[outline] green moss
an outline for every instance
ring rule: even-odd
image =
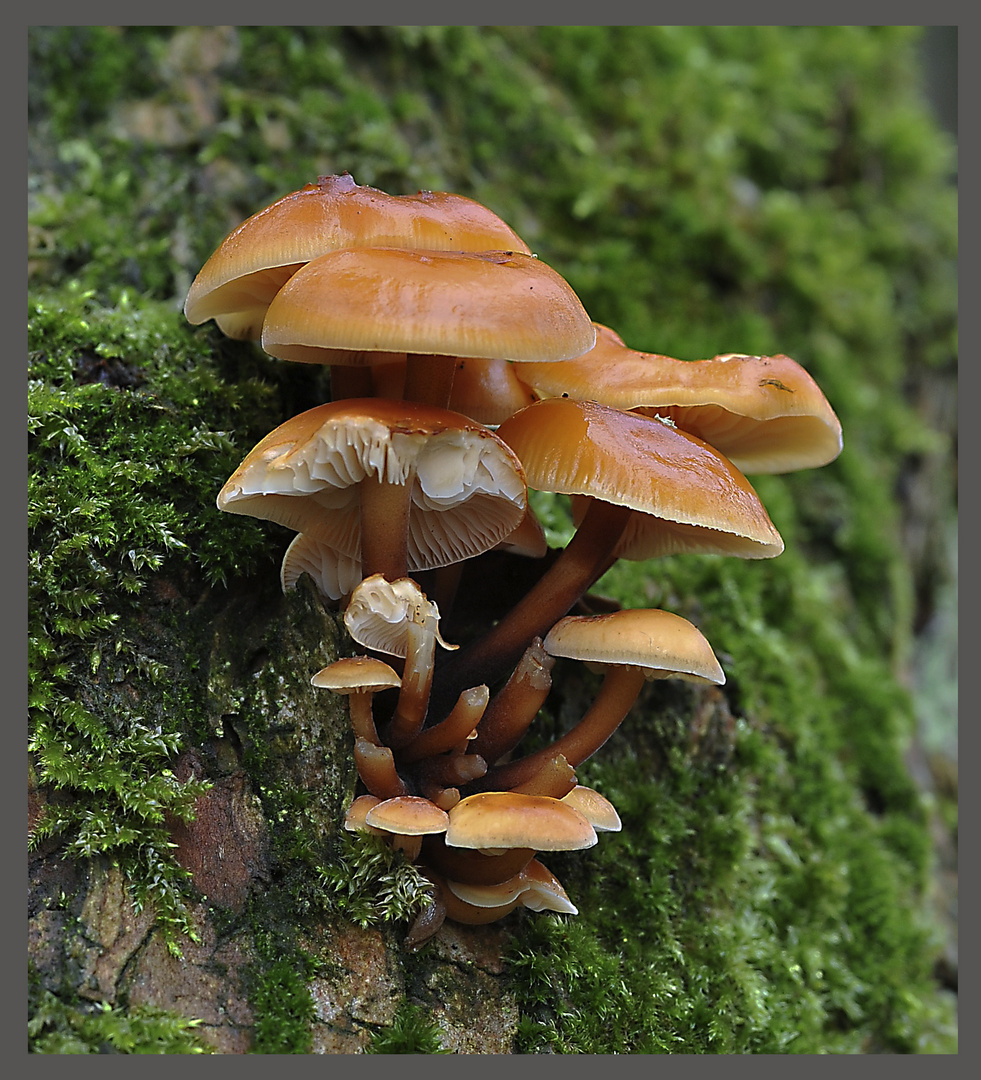
[[[254,1027],[252,1052],[260,1054],[309,1054],[312,1046],[311,1024],[315,1011],[314,1003],[308,987],[309,980],[314,972],[308,959],[301,954],[284,956],[277,955],[253,977],[249,1003],[255,1011],[256,1019]]]
[[[42,987],[33,971],[29,979],[28,1053],[41,1054],[208,1054],[212,1050],[197,1032],[201,1022],[148,1006],[114,1007],[106,1003],[92,1003],[76,998],[65,1000]]]
[[[438,1027],[431,1022],[423,1009],[408,1002],[402,1002],[391,1026],[376,1031],[365,1051],[370,1054],[441,1054],[450,1052],[443,1048]]]

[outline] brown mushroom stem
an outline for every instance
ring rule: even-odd
[[[424,837],[422,860],[440,873],[454,880],[474,884],[498,884],[512,877],[523,870],[535,855],[534,848],[511,848],[499,855],[487,855],[475,850],[448,847],[442,835]]]
[[[388,747],[374,745],[364,738],[358,738],[355,743],[354,756],[359,775],[370,793],[382,799],[387,799],[409,794],[409,788],[397,773],[392,752]]]
[[[374,393],[371,367],[367,365],[335,364],[330,366],[330,382],[331,400],[336,401],[343,399],[372,397]]]
[[[424,758],[448,752],[467,739],[480,722],[489,700],[489,688],[485,685],[462,691],[455,707],[443,721],[417,735],[399,754],[400,763],[411,764]]]
[[[407,624],[407,651],[397,706],[386,735],[386,743],[396,749],[401,748],[417,736],[422,728],[427,713],[433,676],[434,658],[436,638],[436,617],[425,611],[418,618],[410,618]]]
[[[479,754],[444,754],[436,757],[428,758],[418,766],[418,782],[422,788],[428,788],[434,785],[438,785],[443,788],[468,784],[484,776],[487,771],[487,764]]]
[[[409,519],[411,503],[411,475],[402,483],[392,483],[370,474],[360,483],[361,517],[361,558],[363,579],[379,572],[390,582],[407,576]]]
[[[454,356],[415,354],[406,355],[406,371],[403,395],[403,400],[432,405],[442,408],[448,407],[457,361]]]
[[[531,724],[548,695],[551,685],[550,671],[556,661],[543,649],[541,637],[536,637],[525,651],[507,683],[489,701],[475,739],[471,741],[469,750],[480,754],[489,762],[494,763],[517,745]]]
[[[446,919],[446,907],[443,900],[444,888],[438,884],[433,876],[427,874],[433,882],[433,888],[430,902],[416,917],[411,926],[403,943],[406,950],[414,953],[436,934]]]
[[[577,779],[573,768],[563,754],[559,753],[550,757],[528,781],[509,788],[513,792],[561,799],[577,787]]]
[[[484,636],[462,649],[446,662],[440,671],[439,684],[440,699],[455,697],[463,687],[481,682],[494,683],[517,660],[535,636],[544,636],[553,624],[566,614],[576,602],[615,561],[613,552],[634,511],[629,508],[594,499],[568,545],[524,597]]]
[[[598,750],[614,732],[636,700],[645,680],[645,668],[629,665],[612,665],[607,671],[596,699],[576,726],[570,731],[550,745],[532,754],[489,771],[480,783],[485,789],[509,790],[528,782],[556,755],[562,754],[571,766],[576,767]]]
[[[349,694],[349,710],[352,727],[357,738],[365,740],[375,745],[379,745],[380,741],[373,718],[372,701],[374,691],[358,691]]]

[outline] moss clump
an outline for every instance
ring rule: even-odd
[[[207,1043],[201,1040],[198,1030],[201,1022],[148,1006],[114,1007],[105,1002],[96,1004],[78,999],[66,1001],[42,987],[33,971],[29,979],[28,1052],[42,1054],[204,1054],[213,1052]]]
[[[425,1009],[404,1001],[400,1006],[393,1023],[388,1027],[381,1029],[375,1033],[365,1052],[369,1054],[442,1054],[450,1052],[443,1048],[438,1027],[429,1020]]]

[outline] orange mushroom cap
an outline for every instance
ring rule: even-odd
[[[701,440],[657,420],[590,401],[552,398],[537,402],[511,417],[497,429],[499,437],[510,445],[521,459],[530,488],[593,498],[636,510],[627,529],[641,538],[616,548],[616,557],[643,558],[688,551],[735,555],[746,558],[769,558],[783,551],[783,542],[748,480],[720,453]]]
[[[262,332],[262,348],[276,357],[303,362],[333,363],[335,350],[521,360],[557,360],[577,356],[594,345],[595,331],[575,292],[558,273],[533,256],[512,251],[450,252],[373,247],[332,251],[308,263],[285,284],[269,305]]]
[[[553,798],[500,791],[477,793],[461,800],[450,812],[450,822],[445,839],[447,846],[474,849],[529,848],[536,850],[572,850],[593,846],[597,841],[596,833],[586,818],[573,807]]]
[[[480,203],[456,194],[426,191],[404,196],[390,195],[372,187],[357,185],[351,175],[322,176],[319,181],[282,197],[235,228],[201,268],[189,291],[184,308],[187,319],[195,325],[215,316],[223,332],[238,338],[258,338],[268,303],[299,267],[329,250],[368,246],[460,251],[511,250],[529,254],[528,247],[507,224]]]
[[[817,383],[801,365],[787,356],[720,355],[711,359],[686,361],[630,349],[611,328],[594,323],[597,335],[594,347],[579,357],[553,364],[528,364],[515,371],[516,376],[543,397],[566,395],[666,419],[717,448],[745,473],[778,473],[824,465],[835,459],[843,448],[841,424]]]

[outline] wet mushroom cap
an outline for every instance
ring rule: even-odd
[[[323,668],[311,678],[312,685],[344,695],[368,691],[373,692],[400,686],[401,678],[390,665],[376,658],[365,656],[342,658]]]
[[[448,816],[446,812],[427,799],[410,795],[384,800],[377,803],[367,810],[365,820],[367,825],[387,832],[414,836],[431,835],[445,832],[448,825]]]
[[[509,250],[529,254],[529,249],[516,233],[489,209],[468,198],[450,193],[422,191],[415,195],[394,196],[368,186],[358,185],[349,174],[327,176],[279,199],[243,222],[223,241],[198,273],[189,291],[184,308],[187,319],[197,325],[214,316],[225,333],[238,338],[258,338],[268,304],[283,285],[302,265],[330,250],[367,246],[460,251]]]
[[[522,522],[527,504],[523,470],[517,456],[492,431],[457,413],[429,406],[378,399],[348,399],[315,407],[281,424],[254,447],[219,492],[217,503],[220,510],[264,518],[306,535],[296,559],[301,570],[313,571],[323,553],[317,550],[317,540],[348,559],[361,559],[361,500],[358,487],[366,478],[410,486],[408,569],[414,571],[452,564],[488,550],[507,538]]]
[[[820,388],[802,365],[784,355],[762,356],[727,354],[704,360],[688,361],[629,349],[611,328],[595,323],[597,338],[594,348],[580,357],[554,364],[527,364],[515,370],[516,377],[542,395],[594,400],[619,409],[636,411],[648,416],[659,416],[716,447],[741,470],[750,473],[778,473],[824,465],[835,459],[842,449],[841,424]]]
[[[657,420],[592,402],[550,397],[516,413],[498,428],[498,436],[513,448],[523,463],[529,488],[589,497],[642,512],[632,515],[628,531],[641,536],[629,550],[643,550],[643,554],[626,554],[626,542],[616,550],[617,557],[642,558],[692,551],[767,559],[783,551],[783,542],[750,483],[722,454],[701,440]]]
[[[574,291],[557,272],[530,255],[509,251],[458,252],[409,250],[398,248],[361,248],[330,252],[304,265],[276,295],[268,307],[262,334],[262,348],[276,357],[303,362],[332,363],[332,351],[426,354],[462,358],[498,358],[521,361],[567,359],[588,350],[595,342],[595,330]]]
[[[560,620],[544,639],[544,648],[551,655],[571,658],[603,665],[629,665],[642,668],[647,679],[681,677],[720,685],[725,683],[725,676],[709,643],[695,625],[682,617],[666,611],[653,609],[625,609],[620,611],[594,616],[569,616]],[[569,800],[575,806],[575,797]]]
[[[536,850],[572,850],[594,846],[597,841],[595,830],[585,817],[573,807],[557,799],[502,791],[477,793],[461,800],[449,813],[450,822],[445,839],[447,846],[474,849],[529,848]]]
[[[616,810],[610,801],[594,789],[582,785],[578,785],[562,798],[563,802],[573,806],[586,817],[597,831],[621,831],[622,823]]]

